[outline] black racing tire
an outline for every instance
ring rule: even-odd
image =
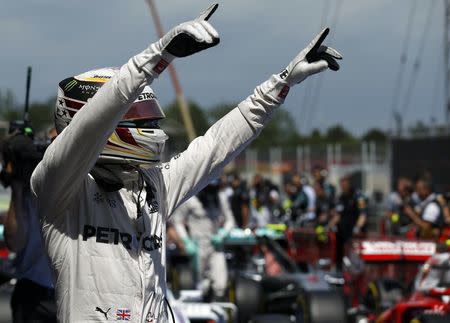
[[[404,291],[404,287],[397,281],[389,279],[378,279],[374,281],[369,283],[367,292],[365,296],[364,302],[367,308],[372,311],[376,313],[380,313],[396,304],[396,303],[403,298]]]
[[[296,316],[297,318],[297,322],[308,323],[348,323],[347,310],[344,295],[341,293],[333,291],[313,291],[300,296],[298,300],[298,307],[299,311]]]
[[[262,293],[263,293],[261,285],[259,281],[252,280],[251,278],[238,275],[235,281],[234,291],[235,303],[238,309],[238,317],[240,323],[247,323],[260,309],[262,302]]]
[[[250,322],[253,323],[296,323],[294,318],[288,315],[276,314],[266,314],[262,315],[253,316]]]

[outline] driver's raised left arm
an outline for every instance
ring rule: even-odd
[[[161,170],[167,195],[167,215],[171,213],[178,205],[197,193],[213,179],[219,176],[224,166],[245,149],[259,134],[272,117],[277,108],[283,103],[291,87],[301,82],[309,76],[318,73],[327,69],[338,70],[339,66],[335,59],[343,58],[338,52],[321,44],[330,30],[324,29],[304,50],[300,52],[288,66],[279,74],[272,75],[270,79],[255,88],[254,92],[220,120],[215,123],[204,135],[195,139],[184,152],[173,158],[167,163],[161,166]]]

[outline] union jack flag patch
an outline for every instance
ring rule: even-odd
[[[119,321],[130,321],[131,319],[131,314],[129,309],[123,308],[119,308],[121,309],[117,309],[116,314],[116,320]]]

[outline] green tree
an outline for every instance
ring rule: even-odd
[[[430,131],[431,131],[430,127],[423,122],[424,121],[418,120],[415,125],[414,125],[409,128],[409,132],[413,138],[418,138],[430,135]]]
[[[384,142],[386,142],[386,141],[388,137],[386,133],[382,130],[377,128],[373,128],[371,129],[370,129],[360,138],[364,141]]]
[[[23,112],[22,112],[17,109],[17,105],[13,92],[9,89],[5,91],[0,90],[0,117],[2,120],[9,121],[16,120],[22,117],[23,117]]]
[[[45,102],[39,103],[40,102],[32,103],[30,106],[29,112],[30,122],[36,132],[42,131],[46,130],[54,125],[54,121],[53,116],[56,98],[51,98]]]
[[[314,128],[309,136],[304,136],[306,137],[302,138],[302,144],[314,144],[312,145],[320,144],[324,143],[325,139],[324,140],[324,136],[319,129],[315,128]]]
[[[175,101],[165,108],[164,112],[166,116],[166,120],[162,122],[161,126],[170,137],[169,145],[171,151],[180,151],[186,148],[188,144],[188,138],[181,115],[177,102]],[[204,134],[209,127],[209,122],[204,112],[199,105],[191,101],[188,104],[193,123],[197,136]]]
[[[355,139],[351,133],[341,125],[338,124],[328,128],[325,135],[325,140],[329,142],[351,142],[355,141]]]
[[[52,98],[45,102],[34,102],[30,104],[29,111],[29,121],[37,133],[53,125],[53,111],[56,98]],[[0,118],[5,121],[23,120],[24,116],[24,108],[22,105],[18,104],[11,90],[7,90],[4,92],[0,90]]]

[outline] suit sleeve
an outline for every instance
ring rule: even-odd
[[[142,90],[145,84],[153,82],[153,77],[143,72],[153,68],[145,65],[152,64],[154,60],[150,48],[130,59],[128,63],[122,66],[117,74],[102,86],[93,98],[81,109],[76,114],[69,125],[62,131],[48,148],[42,160],[33,173],[31,180],[33,193],[37,196],[41,209],[48,210],[44,216],[50,216],[50,210],[56,210],[60,213],[66,209],[73,200],[104,147],[109,137],[127,110],[129,106],[136,98]]]
[[[161,168],[167,199],[167,212],[169,216],[176,207],[197,193],[211,181],[219,176],[225,166],[241,152],[256,138],[267,123],[276,109],[283,103],[289,89],[286,83],[274,74],[270,79],[257,87],[251,95],[216,123],[202,136],[195,139],[184,152],[173,158]]]

